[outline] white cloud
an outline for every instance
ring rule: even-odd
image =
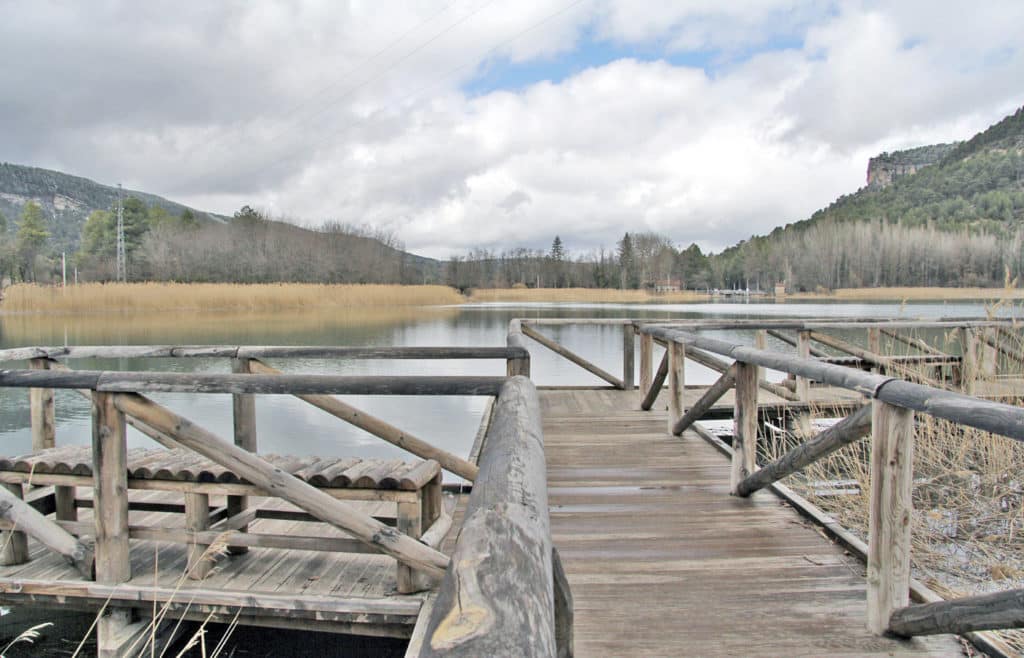
[[[226,214],[246,203],[315,222],[330,218],[394,230],[413,251],[442,256],[471,247],[546,246],[557,232],[571,250],[611,245],[625,230],[657,230],[680,242],[718,248],[800,218],[862,184],[867,158],[880,151],[966,136],[989,125],[1023,101],[1024,55],[1017,43],[1024,7],[1016,1],[983,3],[966,14],[948,3],[911,1],[890,5],[853,1],[830,6],[796,0],[653,2],[591,0],[576,4],[423,1],[415,3],[154,3],[22,4],[2,9],[15,19],[0,25],[0,58],[20,65],[0,67],[3,160],[46,166],[172,196]],[[551,62],[585,44],[586,34],[668,61],[619,60],[587,69],[563,80],[470,96],[459,89],[480,66],[514,62]]]

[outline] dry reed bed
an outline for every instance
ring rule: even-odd
[[[653,293],[641,290],[598,289],[580,288],[509,288],[505,289],[473,289],[468,300],[477,303],[510,302],[616,303],[671,303],[703,301],[708,299],[707,294],[691,291],[683,291],[667,293]]]
[[[1013,287],[991,288],[966,287],[962,288],[930,287],[866,287],[837,289],[828,292],[788,293],[786,299],[826,299],[849,300],[896,301],[914,300],[919,301],[967,300],[991,300],[1024,299],[1024,290]]]
[[[1024,443],[917,413],[913,463],[912,566],[917,577],[948,598],[1024,587]],[[788,484],[867,542],[868,532],[868,503],[870,488],[870,438],[843,448],[787,479]],[[1002,359],[998,373],[1024,378],[1024,365]],[[1002,632],[1004,639],[1024,654],[1024,631]],[[949,353],[956,353],[955,336],[949,333],[931,343]],[[788,436],[785,443],[765,446],[776,457],[803,439]],[[833,410],[820,407],[814,416],[826,418],[841,415]],[[888,354],[915,353],[911,350],[894,349],[890,341]],[[1000,400],[1017,406],[1024,402],[1017,397]],[[1021,343],[1011,347],[1020,351]]]
[[[65,288],[20,284],[5,289],[0,310],[11,312],[45,312],[88,313],[113,311],[128,312],[179,310],[231,310],[272,311],[285,309],[416,306],[460,304],[466,300],[452,288],[436,285],[413,286],[373,284],[203,284],[147,283],[107,284],[91,283]]]

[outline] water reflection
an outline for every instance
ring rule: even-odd
[[[191,313],[127,315],[0,315],[0,346],[136,344],[503,346],[508,322],[512,317],[632,317],[652,319],[811,317],[876,317],[929,318],[984,315],[987,307],[980,303],[813,303],[725,303],[673,305],[583,304],[485,304],[456,307],[333,310],[326,312],[315,310],[280,313]],[[256,409],[261,452],[334,456],[403,457],[405,453],[291,396],[259,396]],[[462,456],[468,453],[485,404],[483,397],[393,397],[349,396],[347,402]],[[300,359],[271,361],[285,372],[393,375],[502,375],[506,366],[499,360],[477,361]],[[622,328],[617,326],[573,325],[542,327],[543,332],[611,373],[621,372]],[[227,439],[232,428],[230,395],[163,394],[153,398]],[[29,416],[26,389],[0,389],[0,449],[6,454],[20,454],[30,450]],[[68,364],[77,369],[153,370],[187,372],[229,372],[228,359],[81,359]],[[602,385],[602,381],[536,344],[531,344],[533,378],[542,385]],[[58,444],[86,444],[90,441],[89,405],[85,399],[69,391],[58,391],[56,405]],[[689,384],[711,383],[718,374],[689,362],[686,375]],[[739,342],[752,342],[752,331],[716,331],[709,334]],[[133,447],[151,445],[147,439],[131,429],[129,441]],[[793,348],[771,337],[768,347],[788,351]],[[850,334],[849,339],[861,343],[863,338]]]

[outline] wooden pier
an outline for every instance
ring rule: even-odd
[[[192,346],[19,348],[0,352],[0,361],[29,360],[32,369],[0,370],[0,386],[29,388],[34,454],[0,461],[0,601],[16,605],[64,605],[97,612],[100,656],[148,655],[147,643],[179,618],[409,639],[408,656],[789,655],[961,655],[959,633],[994,656],[1014,653],[988,630],[1024,626],[1020,590],[946,601],[910,576],[910,519],[914,414],[925,414],[1024,441],[1024,409],[997,401],[1022,397],[1024,384],[1001,373],[1024,363],[1019,336],[1008,322],[959,318],[937,322],[790,320],[755,321],[513,320],[505,347],[404,348]],[[384,461],[262,455],[253,408],[257,394],[291,395],[408,451],[419,460]],[[334,395],[479,395],[491,398],[470,455],[455,455],[366,413]],[[871,443],[870,539],[865,543],[778,482],[782,478],[865,436]],[[350,377],[285,373],[268,364],[296,357],[388,359],[502,359],[507,377]],[[622,326],[621,376],[545,336],[543,325],[578,323]],[[163,391],[231,394],[235,435],[221,438],[145,397]],[[231,372],[220,374],[73,370],[67,364],[77,358],[111,357],[224,358]],[[93,400],[92,447],[63,447],[54,430],[54,388],[72,389]],[[530,340],[604,380],[610,387],[536,388],[530,380]],[[768,424],[809,436],[806,413],[822,408],[848,417],[768,464],[757,458]],[[918,328],[959,333],[961,350],[950,354],[906,332]],[[165,447],[153,452],[127,452],[124,433],[129,424]],[[711,386],[686,385],[688,359],[720,373]],[[735,328],[755,330],[753,346],[723,341],[705,332]],[[730,442],[714,437],[698,421],[732,418]],[[765,349],[768,334],[793,348],[792,353]],[[442,469],[472,484],[442,487]],[[881,350],[883,340],[909,348],[903,355]],[[848,341],[850,328],[866,332],[865,346]],[[783,372],[787,379],[768,382],[763,369]]]

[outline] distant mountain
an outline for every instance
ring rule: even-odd
[[[763,287],[784,279],[792,290],[880,285],[1000,285],[1008,271],[1012,276],[1024,275],[1024,107],[1011,115],[968,140],[882,154],[869,162],[868,184],[853,194],[845,195],[805,220],[777,228],[767,236],[755,236],[711,258],[716,278],[726,284],[757,283]]]
[[[0,210],[7,218],[9,223],[16,222],[26,202],[33,201],[40,205],[48,220],[52,246],[57,251],[73,252],[78,249],[83,224],[90,213],[95,210],[109,210],[117,200],[118,187],[98,183],[89,179],[51,170],[8,163],[0,163]],[[160,206],[173,215],[179,215],[188,207],[159,196],[139,191],[124,189],[124,197],[133,196],[139,198],[148,206]],[[189,208],[200,221],[225,222],[227,218],[219,215]]]

